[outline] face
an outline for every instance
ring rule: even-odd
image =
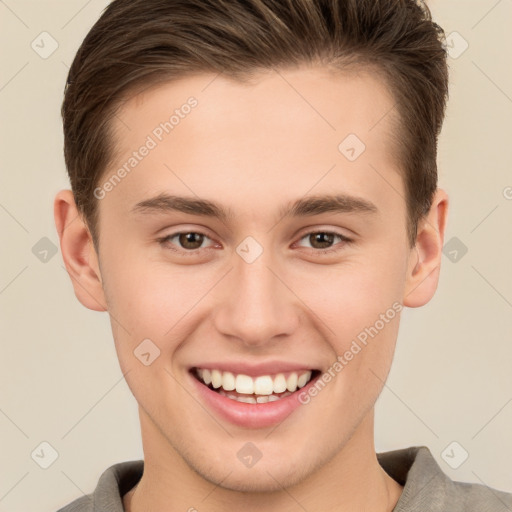
[[[301,68],[258,75],[249,85],[206,73],[162,85],[129,99],[115,120],[116,159],[98,185],[100,227],[98,269],[121,368],[139,405],[145,452],[157,454],[163,466],[191,468],[199,475],[226,488],[250,491],[272,490],[297,483],[326,464],[351,443],[372,443],[372,410],[390,369],[402,305],[408,289],[407,277],[418,256],[407,244],[405,191],[390,141],[393,99],[380,80],[368,73],[332,75],[320,68]],[[227,395],[260,398],[257,403],[239,402],[200,382],[196,369],[217,386],[221,381]],[[302,387],[284,397],[283,385],[295,390],[296,374]],[[279,391],[270,401],[264,399],[273,389]],[[251,457],[262,457],[251,467]]]

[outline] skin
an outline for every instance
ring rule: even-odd
[[[145,466],[141,482],[122,498],[127,511],[138,512],[145,510],[257,511],[393,510],[403,488],[378,465],[374,444],[374,406],[390,370],[401,316],[397,314],[309,403],[298,408],[276,428],[240,428],[207,411],[187,371],[201,360],[294,361],[326,371],[364,328],[374,324],[395,302],[407,307],[420,307],[429,301],[437,289],[448,204],[447,194],[438,188],[429,214],[420,222],[415,247],[411,248],[406,237],[405,191],[390,141],[393,98],[380,79],[368,72],[337,74],[312,66],[259,74],[251,84],[243,84],[218,75],[200,74],[146,90],[126,102],[115,121],[118,152],[104,179],[110,177],[157,126],[192,95],[199,103],[99,204],[100,232],[98,253],[68,189],[59,192],[55,199],[55,218],[64,260],[79,301],[90,310],[108,311],[120,366],[139,407]],[[286,203],[306,196],[334,192],[354,195],[375,203],[380,213],[325,213],[311,217],[279,218],[278,211]],[[235,216],[227,221],[179,212],[132,214],[134,204],[162,192],[213,200],[232,210]],[[181,230],[206,234],[200,249],[189,249],[176,237],[162,246],[156,239]],[[366,144],[366,150],[352,163],[338,151],[338,145],[351,132]],[[246,236],[252,236],[264,249],[259,258],[248,264],[235,250]],[[132,353],[148,337],[160,348],[160,356],[146,367]],[[238,460],[237,451],[250,440],[263,455],[251,469]],[[330,245],[321,245],[306,234],[320,231],[341,234],[354,240],[349,244],[335,237]],[[338,251],[320,255],[321,247],[332,247]]]

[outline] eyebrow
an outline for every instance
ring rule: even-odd
[[[279,211],[280,217],[301,217],[319,215],[325,213],[351,213],[378,214],[379,211],[375,204],[363,198],[345,194],[335,194],[333,195],[320,195],[308,196],[285,204]],[[175,211],[195,215],[217,218],[224,222],[237,217],[232,210],[212,201],[200,198],[171,195],[164,192],[154,197],[149,198],[137,203],[131,210],[133,214],[161,214]]]

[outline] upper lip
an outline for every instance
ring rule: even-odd
[[[242,374],[254,377],[262,375],[271,375],[289,372],[298,372],[313,371],[319,368],[301,363],[296,363],[288,361],[270,361],[258,363],[252,363],[245,361],[234,361],[230,362],[224,361],[220,362],[209,362],[199,363],[190,369],[196,368],[225,371],[235,374]]]

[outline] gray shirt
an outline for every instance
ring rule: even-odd
[[[395,507],[392,512],[512,512],[512,493],[502,491],[480,484],[452,481],[441,469],[426,446],[414,446],[398,450],[377,453],[378,462],[389,475],[404,487],[403,491]],[[143,460],[117,463],[103,472],[93,493],[77,499],[56,512],[124,512],[121,497],[137,484],[143,472]]]

